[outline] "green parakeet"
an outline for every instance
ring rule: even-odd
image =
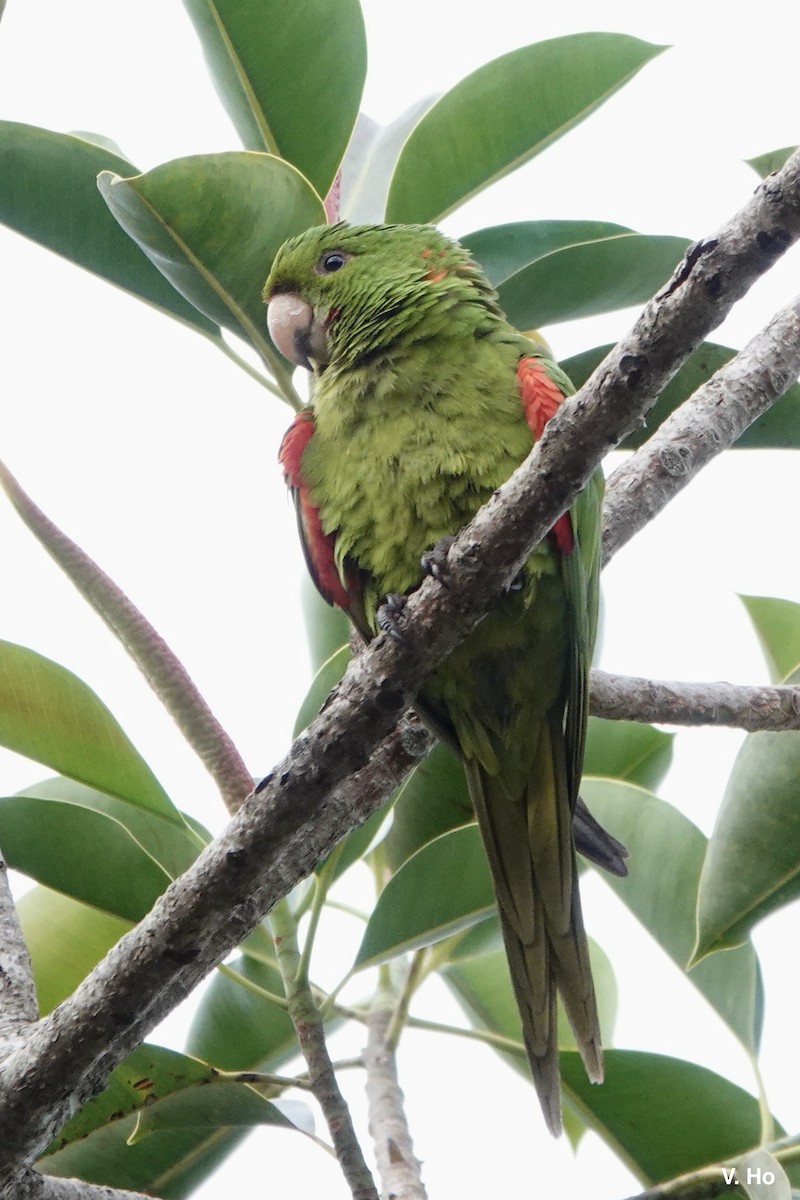
[[[270,335],[283,356],[313,372],[313,405],[299,413],[283,440],[280,459],[295,499],[308,568],[325,600],[344,609],[367,640],[379,632],[378,611],[388,594],[406,595],[421,584],[424,554],[458,531],[524,459],[564,396],[574,389],[542,347],[509,325],[487,280],[465,249],[428,226],[351,226],[342,223],[312,229],[284,243],[265,286]],[[588,676],[597,622],[602,478],[598,473],[529,559],[521,574],[464,642],[432,673],[417,706],[429,725],[460,754],[490,864],[510,970],[535,1086],[551,1132],[562,1129],[555,999],[560,994],[590,1079],[603,1078],[601,1039],[579,894],[572,824],[592,857],[622,874],[624,850],[596,825],[578,800],[587,715]]]

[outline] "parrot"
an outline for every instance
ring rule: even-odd
[[[264,291],[270,337],[283,357],[312,373],[311,403],[297,413],[281,444],[279,460],[295,503],[306,563],[322,598],[343,610],[367,642],[391,624],[393,603],[410,595],[429,573],[445,578],[448,543],[523,461],[572,385],[539,339],[524,335],[507,321],[491,283],[466,249],[431,225],[349,225],[342,221],[309,229],[285,242],[276,255]],[[601,1035],[578,884],[575,838],[591,858],[618,874],[625,874],[625,849],[596,823],[578,797],[587,724],[589,671],[597,627],[603,478],[599,469],[483,619],[428,678],[414,706],[426,724],[460,756],[489,864],[505,949],[531,1072],[547,1127],[557,1137],[562,1128],[556,1001],[560,995],[590,1081],[603,1082]]]

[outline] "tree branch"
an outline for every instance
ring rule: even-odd
[[[297,923],[287,901],[281,900],[274,907],[270,918],[275,942],[277,960],[286,993],[287,1006],[307,1068],[310,1088],[321,1108],[331,1136],[337,1160],[344,1175],[354,1200],[379,1200],[378,1193],[357,1138],[349,1109],[339,1087],[328,1050],[322,1017],[302,967],[297,935]]]
[[[666,381],[751,284],[800,233],[800,153],[761,186],[746,207],[715,236],[692,247],[666,287],[648,305],[634,328],[575,397],[563,404],[528,459],[452,544],[448,588],[428,579],[409,602],[402,641],[381,637],[353,662],[331,702],[242,807],[224,833],[158,901],[149,915],[117,944],[68,999],[32,1028],[25,1051],[10,1055],[0,1090],[3,1136],[0,1152],[0,1181],[5,1182],[18,1161],[31,1161],[67,1116],[102,1085],[111,1069],[255,924],[349,830],[379,805],[375,796],[360,810],[352,805],[348,789],[334,790],[342,780],[364,767],[428,675],[479,620],[493,598],[576,495],[605,452],[639,423]]]
[[[366,1089],[369,1107],[369,1124],[374,1143],[376,1159],[384,1195],[399,1200],[427,1200],[427,1192],[421,1179],[421,1164],[414,1154],[413,1145],[405,1114],[403,1093],[399,1085],[395,1051],[388,1046],[387,1037],[391,1026],[396,1002],[393,993],[379,988],[367,1019],[368,1039],[364,1054],[367,1080]]]
[[[28,1027],[38,1016],[38,1007],[29,953],[23,937],[9,884],[6,863],[0,858],[0,1058],[24,1042],[24,1035]]]
[[[782,731],[800,729],[800,686],[736,685],[725,682],[676,682],[617,675],[594,669],[591,674],[590,710],[593,715],[614,720],[624,719],[637,721],[694,726],[704,725],[731,726],[750,731]]]
[[[665,420],[649,440],[612,474],[608,482],[604,514],[604,564],[636,533],[642,529],[713,457],[733,444],[755,420],[773,404],[800,375],[800,297],[782,310],[728,363]]]
[[[78,1179],[67,1179],[51,1176],[38,1177],[41,1183],[41,1191],[32,1194],[32,1200],[59,1200],[153,1200],[148,1196],[139,1192],[88,1183]],[[14,1199],[21,1200],[21,1196]]]
[[[252,788],[253,780],[235,746],[197,689],[186,669],[169,646],[129,598],[84,550],[65,534],[31,499],[5,465],[0,461],[0,482],[21,518],[87,601],[115,635],[144,675],[152,691],[161,701],[213,779],[228,810],[234,813]]]

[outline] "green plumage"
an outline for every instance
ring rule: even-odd
[[[288,356],[314,369],[314,429],[290,480],[319,515],[323,533],[335,538],[332,554],[350,599],[349,614],[366,635],[377,631],[377,610],[388,593],[409,593],[424,577],[420,557],[446,535],[455,534],[525,458],[533,445],[538,386],[544,398],[572,391],[567,379],[534,342],[508,325],[490,286],[464,249],[427,226],[337,227],[311,230],[283,246],[266,286],[272,336]],[[545,539],[531,555],[521,577],[429,680],[419,707],[438,733],[461,753],[494,880],[503,933],[533,1075],[549,1127],[557,1133],[561,1123],[555,1012],[556,993],[560,991],[591,1079],[602,1079],[600,1037],[579,898],[572,827],[583,756],[588,672],[596,628],[602,479],[597,476],[572,508],[572,553]],[[545,369],[523,382],[517,367],[532,358]],[[325,550],[321,542],[308,551],[318,579]],[[299,319],[290,307],[299,298]]]

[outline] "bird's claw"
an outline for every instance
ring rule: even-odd
[[[377,615],[377,624],[381,631],[395,640],[402,643],[404,639],[400,626],[400,620],[407,604],[407,596],[397,593],[388,593],[385,598],[383,605],[379,608]]]
[[[450,547],[455,539],[453,535],[445,535],[437,541],[433,547],[422,555],[420,563],[424,573],[435,579],[444,586],[447,586],[446,578],[448,570],[447,558]]]

